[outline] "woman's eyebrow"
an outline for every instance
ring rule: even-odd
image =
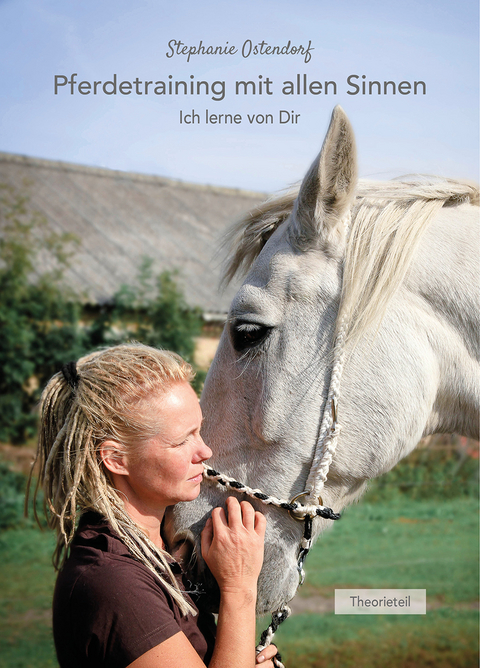
[[[185,433],[182,437],[183,439],[196,432],[199,428],[199,427],[195,426],[196,427],[193,427]],[[200,424],[200,428],[202,426],[204,418],[202,418],[202,422]]]

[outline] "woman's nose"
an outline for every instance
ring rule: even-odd
[[[212,451],[205,443],[201,437],[200,436],[200,441],[199,445],[200,447],[198,448],[197,453],[198,461],[204,461],[208,459],[213,455]]]

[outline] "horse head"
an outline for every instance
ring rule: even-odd
[[[358,184],[354,132],[342,108],[335,108],[322,148],[297,191],[269,202],[246,218],[233,236],[234,253],[227,273],[229,278],[244,266],[249,271],[232,304],[218,350],[207,377],[201,402],[204,415],[203,437],[215,453],[208,465],[268,495],[290,500],[305,490],[317,452],[321,421],[329,409],[334,343],[342,329],[344,336],[339,366],[342,373],[338,403],[339,439],[325,480],[320,481],[322,503],[337,512],[360,496],[368,480],[391,469],[428,432],[450,429],[466,432],[474,428],[478,397],[474,397],[473,327],[464,312],[462,324],[447,342],[442,339],[446,331],[445,315],[437,316],[451,296],[427,286],[438,278],[439,253],[447,253],[452,242],[448,227],[449,216],[472,215],[460,213],[476,195],[472,186],[455,182],[439,185],[420,183]],[[298,584],[297,561],[303,525],[283,509],[252,501],[268,517],[264,566],[259,580],[258,613],[275,610],[294,596]],[[213,506],[225,504],[225,489],[206,480],[197,501],[175,507],[175,521],[181,535],[188,530],[198,544],[198,536]],[[466,371],[454,392],[464,398],[463,418],[448,417],[445,367],[448,356]],[[334,523],[319,516],[313,522],[314,538]],[[432,221],[440,219],[439,229],[432,233]],[[197,549],[200,573],[205,568]],[[471,271],[464,261],[461,272]],[[428,248],[438,254],[431,260]]]

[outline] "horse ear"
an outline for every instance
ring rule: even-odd
[[[346,114],[340,106],[336,106],[333,112],[328,130],[321,151],[302,182],[295,205],[294,218],[296,229],[294,235],[299,246],[305,248],[322,245],[332,252],[343,250],[345,231],[342,219],[347,213],[354,199],[357,180],[357,163],[354,133]]]

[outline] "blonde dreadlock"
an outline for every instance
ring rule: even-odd
[[[106,440],[116,440],[127,453],[133,444],[155,435],[159,426],[147,421],[142,410],[143,402],[154,393],[164,392],[172,383],[182,381],[190,382],[194,376],[191,366],[174,353],[155,349],[139,344],[126,344],[92,353],[80,359],[76,365],[66,365],[70,368],[53,376],[43,392],[40,405],[41,421],[36,459],[41,469],[35,491],[35,499],[41,485],[45,496],[44,507],[49,524],[57,533],[57,545],[52,559],[57,570],[63,565],[80,515],[88,510],[93,510],[105,518],[133,555],[158,577],[176,601],[183,614],[195,612],[182,593],[167,561],[167,553],[155,545],[128,515],[118,491],[114,487],[98,455],[99,446]]]

